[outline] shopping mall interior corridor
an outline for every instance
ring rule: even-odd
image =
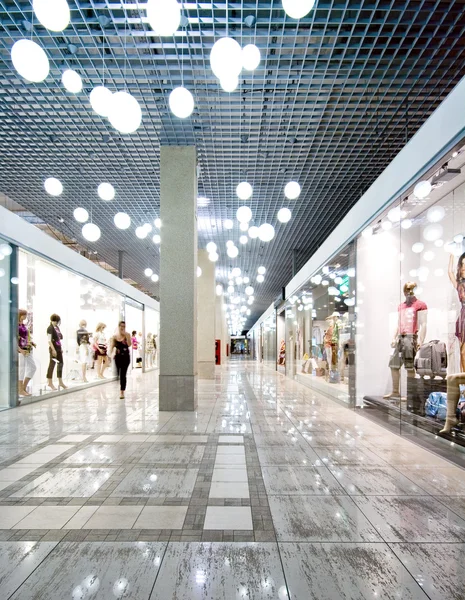
[[[158,413],[157,372],[134,375],[130,381],[126,400],[120,400],[116,383],[111,383],[0,413],[0,598],[58,600],[129,598],[136,600],[258,599],[329,600],[385,598],[459,600],[464,598],[465,530],[465,470],[390,432],[362,416],[252,361],[237,359],[217,369],[216,381],[199,382],[199,405],[197,413]]]

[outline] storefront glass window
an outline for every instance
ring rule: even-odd
[[[158,353],[159,319],[159,313],[149,307],[145,307],[145,368],[148,369],[155,368],[158,364]]]
[[[11,265],[16,260],[16,248],[9,244],[0,237],[0,383],[0,410],[10,407],[13,391],[10,387],[10,382],[16,381],[16,377],[11,377],[12,371],[16,372],[17,364],[17,350],[16,337],[12,331],[13,322],[12,307],[14,310],[14,303],[11,303],[12,295],[17,289],[17,285]]]

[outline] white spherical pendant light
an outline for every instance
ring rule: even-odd
[[[237,75],[233,74],[225,74],[220,79],[220,85],[223,91],[230,93],[234,92],[237,88],[239,84],[239,79]]]
[[[146,268],[144,272],[145,276],[150,277],[152,276],[153,272],[154,271],[150,268]]]
[[[426,180],[422,181],[421,181],[415,186],[413,194],[419,199],[423,199],[427,197],[431,191],[432,187],[430,182]]]
[[[224,227],[226,230],[230,230],[233,229],[234,224],[232,220],[230,219],[226,219],[224,222]]]
[[[140,239],[144,239],[147,237],[148,233],[145,227],[144,226],[140,226],[136,228],[135,232],[136,236]]]
[[[70,22],[70,10],[66,0],[33,0],[33,6],[34,12],[37,18],[42,25],[49,30],[53,31],[60,32],[67,28]]]
[[[248,243],[248,237],[245,235],[244,235],[240,237],[239,242],[244,245]]]
[[[265,223],[259,227],[259,236],[260,240],[264,242],[268,242],[272,240],[273,239],[275,235],[275,231],[274,227],[270,224]]]
[[[245,289],[245,294],[249,296],[252,296],[254,293],[254,288],[251,286],[247,286]]]
[[[61,78],[63,86],[71,93],[78,94],[82,89],[83,85],[81,76],[75,71],[71,69],[66,69],[63,73]]]
[[[227,250],[227,255],[231,258],[235,258],[237,257],[239,252],[237,247],[235,246],[229,246]]]
[[[290,200],[294,200],[298,198],[301,192],[301,187],[299,183],[295,181],[291,181],[286,184],[284,191],[286,197]]]
[[[96,86],[91,92],[89,96],[89,100],[92,108],[97,114],[103,117],[108,117],[112,95],[112,92],[107,88],[103,86]]]
[[[246,206],[242,206],[237,209],[236,216],[237,220],[242,223],[248,223],[252,218],[252,212],[250,208]]]
[[[23,78],[30,82],[41,82],[49,75],[49,60],[44,50],[37,44],[31,40],[25,39],[21,39],[13,44],[11,51],[11,56],[14,68]]]
[[[238,76],[242,68],[242,49],[238,42],[232,38],[228,37],[223,37],[215,42],[210,53],[210,64],[213,72],[220,80],[223,76],[234,75]]]
[[[249,228],[249,223],[247,222],[241,222],[240,225],[240,230],[243,232],[247,232]]]
[[[288,16],[295,19],[300,19],[306,16],[312,9],[315,3],[315,0],[282,0],[283,8]]]
[[[257,274],[256,280],[259,284],[260,283],[264,282],[264,276],[260,274],[258,276]]]
[[[208,254],[208,257],[211,262],[217,262],[219,258],[219,256],[217,252],[215,251]]]
[[[160,218],[156,218],[155,220],[154,218],[154,226],[159,229],[161,228],[162,224],[161,220]]]
[[[197,266],[197,277],[200,277],[202,274],[202,270],[200,266]]]
[[[131,224],[131,221],[130,216],[123,212],[118,212],[114,217],[114,222],[115,226],[119,229],[124,230],[129,228]]]
[[[8,244],[4,243],[0,245],[0,252],[3,256],[7,256],[11,255],[13,250],[12,247]]]
[[[147,11],[147,16],[149,24],[155,33],[159,36],[171,36],[176,32],[180,24],[181,18],[181,6],[174,0],[148,0],[146,7]]]
[[[253,193],[253,189],[251,185],[248,182],[244,181],[240,183],[239,183],[237,187],[236,188],[236,193],[239,199],[243,200],[247,200],[251,197]]]
[[[410,219],[403,219],[401,222],[401,227],[404,229],[408,229],[412,227],[413,221]]]
[[[419,242],[412,244],[412,251],[415,253],[420,253],[422,252],[424,248],[424,244],[420,242]]]
[[[109,108],[108,118],[112,126],[121,133],[125,133],[127,134],[135,132],[141,124],[142,114],[140,106],[138,102],[130,93],[124,91],[113,93]]]
[[[236,267],[232,269],[231,273],[232,277],[237,277],[241,275],[241,269],[238,267]]]
[[[234,242],[232,240],[228,240],[226,243],[226,248],[232,247],[234,246]]]
[[[443,226],[438,223],[433,223],[427,226],[426,226],[423,232],[423,236],[426,241],[435,241],[441,238],[443,234]]]
[[[206,249],[208,253],[211,253],[216,252],[217,248],[217,246],[214,242],[210,242],[206,245]]]
[[[100,228],[96,224],[92,223],[86,223],[82,229],[82,234],[84,238],[88,241],[93,242],[97,241],[100,238],[101,234]]]
[[[445,210],[443,207],[438,205],[439,206],[434,206],[429,209],[427,213],[427,220],[432,223],[436,223],[441,221],[444,218],[445,214]]]
[[[60,196],[63,191],[63,186],[61,182],[57,179],[52,177],[51,178],[47,178],[44,182],[44,187],[47,193],[53,196]]]
[[[75,220],[81,223],[85,223],[89,218],[89,214],[87,210],[81,207],[79,207],[75,209],[73,213]]]
[[[112,184],[104,182],[104,183],[99,184],[98,189],[98,194],[101,199],[105,201],[110,201],[114,199],[115,195],[115,190]]]
[[[402,218],[402,212],[400,206],[397,206],[388,211],[388,215],[387,215],[390,222],[395,223],[399,222]]]
[[[157,283],[159,281],[159,277],[158,274],[153,273],[155,274],[151,275],[151,280],[155,283]]]
[[[248,229],[248,234],[251,239],[256,239],[259,235],[259,228],[255,226],[253,226]]]
[[[161,236],[158,234],[154,234],[152,240],[154,244],[159,245],[161,242]]]
[[[218,296],[222,296],[223,294],[223,286],[221,284],[217,284],[219,285],[216,285],[216,295]]]
[[[181,86],[176,88],[170,93],[169,100],[169,104],[171,112],[176,116],[183,119],[189,117],[192,113],[194,109],[194,99],[190,91],[184,87]]]
[[[281,208],[278,212],[277,217],[280,222],[285,223],[289,222],[292,216],[292,215],[291,211],[287,208]]]
[[[255,44],[248,44],[243,48],[242,53],[242,65],[245,70],[252,71],[256,69],[260,63],[261,56],[260,51]]]
[[[266,273],[266,268],[264,266],[260,266],[257,270],[258,274],[263,275]]]

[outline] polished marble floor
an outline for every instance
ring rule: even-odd
[[[133,373],[125,400],[121,402],[114,382],[0,413],[0,600],[105,600],[124,597],[136,600],[272,600],[465,599],[465,470],[314,391],[253,362],[238,358],[217,370],[216,381],[199,382],[199,407],[195,413],[158,413],[157,373]]]

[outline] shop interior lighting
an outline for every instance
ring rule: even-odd
[[[48,58],[41,46],[29,39],[20,39],[13,44],[11,51],[11,56],[14,68],[26,81],[37,83],[44,81],[48,75],[50,67]]]
[[[255,226],[253,226],[248,229],[248,234],[251,239],[256,239],[259,235],[259,228]]]
[[[114,199],[115,195],[115,190],[112,184],[106,182],[102,182],[98,187],[98,194],[101,199],[105,201],[110,201]]]
[[[251,209],[247,206],[242,206],[237,209],[236,213],[236,217],[239,222],[244,223],[248,223],[252,218],[252,213]]]
[[[158,229],[160,229],[162,225],[161,219],[160,218],[156,218],[155,220],[154,218],[154,226]]]
[[[218,296],[222,296],[223,294],[223,286],[221,284],[217,284],[215,289],[217,297]]]
[[[437,239],[439,240],[435,240],[434,244],[436,247],[440,247],[444,246],[444,241],[441,239]]]
[[[238,267],[236,267],[232,269],[231,273],[232,277],[237,277],[241,275],[241,269]]]
[[[221,76],[219,81],[221,87],[225,92],[230,93],[234,92],[237,88],[239,84],[239,77],[232,73]]]
[[[258,276],[257,274],[256,280],[259,284],[260,283],[264,282],[264,276],[260,274]]]
[[[415,253],[420,253],[422,252],[424,248],[424,244],[420,242],[419,242],[412,244],[412,251]]]
[[[327,280],[322,280],[322,282],[321,282],[323,286],[329,286],[329,281]]]
[[[147,18],[150,26],[155,33],[159,36],[172,36],[177,30],[181,22],[181,7],[176,0],[148,0],[146,7],[147,13]]]
[[[197,200],[197,206],[201,208],[208,206],[210,203],[210,199],[206,197],[198,197]]]
[[[148,234],[147,230],[142,226],[138,226],[135,231],[135,235],[140,239],[144,239],[146,238]]]
[[[206,249],[208,253],[212,253],[217,251],[217,246],[214,242],[210,241],[206,246]]]
[[[410,219],[403,219],[401,222],[401,227],[406,230],[412,227],[413,221]]]
[[[443,228],[441,224],[435,222],[427,225],[423,231],[423,236],[425,240],[433,242],[442,237],[443,233]]]
[[[243,282],[244,284],[248,284],[250,282],[250,278],[248,276],[244,276],[246,277],[243,277]]]
[[[315,3],[315,0],[282,0],[282,4],[283,8],[288,16],[294,19],[300,19],[306,16],[312,9]]]
[[[414,194],[416,198],[421,199],[425,199],[430,193],[432,189],[431,183],[429,181],[425,180],[418,183],[417,183],[414,189]]]
[[[248,242],[248,237],[245,235],[244,235],[240,237],[239,242],[242,244],[247,244]]]
[[[234,224],[232,220],[230,219],[226,219],[224,222],[224,227],[226,230],[230,230],[233,229]]]
[[[47,29],[51,31],[60,32],[66,29],[70,22],[70,10],[66,0],[33,0],[33,8],[35,15],[40,23]]]
[[[392,229],[392,222],[388,220],[382,222],[381,226],[383,230],[387,231],[391,229]]]
[[[240,276],[238,277],[237,277],[235,281],[236,285],[242,285],[243,281],[242,277]]]
[[[437,205],[439,206],[434,206],[430,208],[427,212],[427,220],[431,223],[437,223],[441,221],[444,217],[445,215],[445,209],[441,206]]]
[[[123,212],[118,212],[114,217],[114,223],[117,228],[123,230],[125,230],[129,228],[131,224],[131,220],[129,215]]]
[[[274,238],[275,234],[275,230],[273,226],[271,224],[265,223],[266,224],[262,224],[259,228],[259,237],[261,241],[265,242],[269,242]]]
[[[151,224],[149,223],[144,223],[143,226],[144,228],[147,232],[147,234],[151,232],[152,230],[153,229]]]
[[[171,91],[169,98],[169,104],[171,112],[177,117],[183,119],[188,118],[192,113],[194,109],[194,99],[192,94],[189,90],[182,86],[180,86]]]
[[[44,187],[47,193],[51,195],[56,197],[60,195],[63,191],[63,185],[57,178],[51,177],[44,180]]]
[[[216,41],[213,46],[210,55],[210,65],[213,72],[218,79],[228,76],[238,76],[242,69],[242,51],[241,47],[237,41],[230,37],[223,37]]]
[[[217,262],[219,259],[219,255],[216,251],[208,254],[208,257],[211,262]]]
[[[237,247],[233,245],[233,246],[228,247],[227,251],[227,255],[231,258],[235,258],[238,256],[239,252]]]
[[[373,228],[372,227],[368,227],[364,229],[362,233],[362,236],[366,238],[372,236],[373,232]]]
[[[240,230],[243,232],[247,232],[249,228],[249,223],[247,222],[241,222],[240,225]]]
[[[431,250],[424,252],[423,257],[424,260],[428,262],[432,261],[434,259],[435,255],[436,254],[432,251]]]
[[[232,240],[228,240],[226,243],[226,248],[229,248],[234,246],[234,242]]]
[[[301,192],[301,187],[299,183],[295,181],[291,181],[286,184],[284,191],[286,198],[290,200],[294,200],[298,198]]]

